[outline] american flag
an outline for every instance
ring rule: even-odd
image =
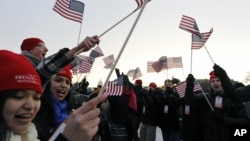
[[[183,68],[182,59],[182,57],[168,57],[167,60],[167,69],[178,68]]]
[[[134,78],[132,79],[134,80],[142,76],[142,75],[141,71],[139,67],[138,67],[134,70],[130,70],[127,72],[127,76],[130,77]]]
[[[153,62],[152,66],[155,72],[160,72],[163,68],[167,68],[167,56],[163,56],[161,57],[160,57],[158,61],[154,62]]]
[[[81,23],[82,21],[83,14],[85,5],[84,3],[76,0],[57,0],[53,8],[53,10],[65,18],[73,21]]]
[[[181,83],[180,85],[176,86],[177,93],[179,94],[180,98],[183,98],[185,95],[186,86],[186,82]],[[202,89],[197,80],[195,80],[194,83],[194,87],[193,92],[199,91],[202,90]]]
[[[91,50],[90,55],[91,57],[96,58],[104,55],[103,52],[99,46],[95,47],[95,49]]]
[[[109,96],[118,96],[122,95],[123,91],[123,78],[122,76],[117,79],[113,81],[109,81],[106,89],[104,92],[104,94],[108,95]]]
[[[157,61],[153,63],[152,66],[155,72],[160,72],[162,69],[161,63],[158,61]]]
[[[211,28],[209,32],[201,33],[201,36],[198,36],[194,34],[192,34],[192,44],[191,49],[199,49],[204,46],[204,45],[212,33],[213,32],[213,28],[212,30]]]
[[[103,59],[103,60],[105,64],[105,66],[104,67],[108,69],[112,68],[114,64],[115,59],[114,61],[114,55],[113,54],[108,56],[104,58]]]
[[[144,0],[135,0],[137,4],[137,9],[136,7],[135,11],[139,9],[143,6]]]
[[[142,73],[139,67],[138,66],[135,70],[134,74],[133,79],[134,80],[141,77],[142,75]]]
[[[126,75],[129,77],[133,77],[133,76],[135,72],[136,71],[132,69],[128,71]]]
[[[78,73],[86,73],[90,72],[91,69],[95,60],[95,59],[89,56],[84,56],[80,55],[82,56],[78,56],[80,60],[80,63],[77,67],[76,65],[76,69],[80,72]]]
[[[185,95],[186,86],[186,82],[181,83],[180,85],[176,86],[176,90],[179,95],[180,98],[183,98]]]
[[[78,71],[78,66],[80,66],[81,62],[81,60],[77,55],[74,61],[75,61],[75,64],[73,68],[72,69],[72,73],[73,75],[77,75]]]
[[[147,73],[150,73],[155,72],[154,67],[153,69],[152,64],[156,61],[148,61],[147,64]]]
[[[198,26],[194,18],[184,15],[183,15],[181,19],[181,21],[179,27],[179,28],[192,33],[193,34],[197,35],[195,36],[200,36],[200,32],[199,31]]]

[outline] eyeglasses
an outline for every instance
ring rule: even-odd
[[[35,45],[44,49],[48,49],[47,48],[46,46],[42,44],[37,44],[39,45]]]

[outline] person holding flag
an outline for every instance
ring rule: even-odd
[[[65,48],[61,49],[56,53],[48,57],[46,57],[47,51],[48,53],[48,49],[45,44],[45,43],[42,39],[35,37],[28,38],[24,39],[22,43],[20,48],[21,50],[21,54],[28,58],[38,72],[41,78],[42,82],[44,86],[52,76],[57,73],[61,70],[67,65],[71,63],[72,63],[74,67],[74,62],[73,62],[76,58],[77,53],[85,52],[89,50],[93,47],[97,45],[100,41],[98,36],[94,36],[90,37],[87,37],[75,47],[71,49]]]
[[[178,85],[178,80],[177,78],[173,78],[173,80],[168,79],[164,81],[165,90],[164,91],[160,96],[158,104],[160,105],[160,112],[159,125],[158,125],[162,132],[163,141],[179,141],[180,119],[179,121],[180,116],[179,111],[179,106],[181,105],[181,101],[179,96],[175,89],[175,84]]]
[[[187,82],[185,96],[185,112],[183,120],[183,124],[181,132],[181,138],[185,141],[222,141],[220,140],[226,141],[230,141],[230,128],[233,123],[236,119],[237,124],[244,122],[244,120],[240,118],[239,113],[243,106],[239,99],[231,82],[230,79],[226,73],[226,71],[216,64],[213,67],[213,71],[209,72],[210,78],[210,85],[211,89],[207,95],[202,90],[202,94],[193,94],[194,82],[195,80],[192,74],[189,74],[186,81]]]
[[[43,93],[41,81],[39,75],[34,68],[27,58],[22,55],[6,50],[0,50],[0,79],[6,81],[0,85],[0,106],[1,104],[0,113],[0,126],[1,130],[0,135],[1,140],[8,141],[40,141],[37,137],[37,130],[33,122],[33,120],[40,109],[41,103],[41,97]],[[83,139],[86,141],[90,141],[96,133],[98,129],[98,125],[100,121],[99,117],[100,111],[96,106],[107,98],[104,94],[89,101],[82,106],[71,113],[67,119],[67,123],[65,127],[61,133],[56,137],[55,141],[66,141],[70,140],[75,141],[79,141]]]

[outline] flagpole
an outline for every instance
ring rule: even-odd
[[[198,84],[201,89],[202,93],[204,96],[212,111],[214,111],[214,110],[206,95],[205,94],[205,93],[197,80],[195,80]]]
[[[132,12],[122,19],[112,26],[105,31],[101,34],[98,36],[101,37],[111,30],[112,29],[118,25],[122,22],[133,14],[138,10],[138,8]],[[149,2],[149,1],[146,0],[145,3],[145,4]]]
[[[98,36],[101,37],[107,33],[108,32],[119,24],[133,14],[138,10],[136,10],[132,12],[122,19],[112,26],[105,31],[101,34]]]
[[[100,38],[104,35],[109,31],[115,27],[119,24],[130,16],[138,10],[136,10],[132,12],[124,18],[119,21],[111,27],[105,31],[101,34],[99,35],[99,39]],[[74,54],[77,55],[83,51],[83,49],[82,49],[78,51]],[[79,42],[79,37],[78,39],[78,44]],[[79,36],[80,38],[80,33]]]
[[[123,21],[129,17],[133,14],[138,10],[142,8],[138,8],[132,12],[122,19],[112,26],[105,31],[99,35],[99,38],[106,34],[108,32],[112,29],[118,25]],[[83,49],[79,50],[79,51],[74,54],[77,55],[83,51]],[[145,1],[144,5],[148,3],[149,2],[151,1],[145,0]],[[78,41],[79,43],[79,38]]]
[[[185,76],[184,69],[182,66],[183,79],[185,80]]]
[[[77,44],[79,44],[81,32],[82,26],[82,22],[81,20],[80,27],[78,37]],[[78,83],[80,78],[81,78],[81,73],[79,77],[77,75],[77,83]],[[76,55],[78,54],[77,52]],[[78,87],[79,89],[79,84]]]
[[[78,38],[77,44],[79,44],[80,37],[82,25],[82,23],[81,21],[80,28]]]
[[[204,49],[205,47],[206,51],[208,54],[213,64],[215,64],[212,58],[205,45],[204,44]]]
[[[193,56],[192,58],[193,52],[193,50],[191,48],[191,60],[190,64],[191,62],[190,67],[190,74],[192,74],[192,62]]]
[[[100,94],[98,95],[103,94],[104,90],[106,88],[109,78],[110,80],[111,74],[112,74],[115,67],[116,67],[117,63],[119,60],[121,56],[121,55],[123,52],[125,48],[127,43],[128,43],[130,36],[131,38],[132,33],[135,28],[136,25],[139,20],[139,18],[140,18],[145,7],[147,3],[147,2],[145,3],[144,4],[141,9],[140,12],[139,12],[137,17],[128,35],[119,53],[117,59],[116,59],[114,64],[109,73],[107,78],[106,79],[104,84],[99,93]]]

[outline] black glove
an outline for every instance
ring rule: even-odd
[[[194,81],[194,78],[192,74],[189,74],[186,80],[187,86],[186,84],[185,94],[185,98],[186,104],[190,104],[191,101],[193,96]]]
[[[89,83],[86,79],[85,77],[79,84],[79,93],[83,94],[87,94],[88,92],[87,87],[88,89]]]
[[[189,74],[187,78],[186,79],[187,86],[193,86],[194,84],[194,78],[192,74]]]
[[[227,74],[225,70],[216,64],[215,63],[213,67],[214,69],[214,74],[220,78],[221,84],[223,88],[225,93],[229,98],[230,99],[233,101],[239,101],[239,99],[237,98],[235,90],[232,84],[230,79]]]
[[[214,74],[220,78],[221,79],[226,79],[228,77],[225,70],[218,65],[216,64],[215,63],[213,67],[214,71]]]

